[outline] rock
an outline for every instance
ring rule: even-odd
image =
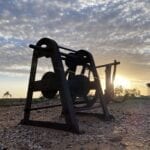
[[[112,142],[119,142],[123,139],[122,138],[121,136],[113,136],[115,137],[111,137],[109,140]]]
[[[8,148],[7,148],[2,145],[0,145],[0,150],[8,150]]]

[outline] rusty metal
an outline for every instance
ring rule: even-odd
[[[51,99],[55,97],[55,96],[58,91],[59,84],[56,77],[55,73],[51,72],[46,72],[48,73],[45,73],[41,80],[42,85],[40,85],[40,89],[42,87],[41,91],[44,97]]]
[[[54,40],[46,38],[42,38],[42,39],[38,41],[36,45],[30,45],[29,47],[33,49],[33,53],[32,60],[30,76],[26,102],[24,114],[24,118],[21,123],[23,124],[30,125],[44,126],[52,128],[59,129],[68,130],[76,133],[80,133],[78,122],[76,117],[76,113],[80,111],[87,110],[97,107],[101,107],[102,109],[105,120],[111,120],[112,116],[109,112],[106,104],[105,97],[103,93],[99,77],[96,69],[102,66],[96,66],[92,54],[85,50],[80,50],[76,51],[68,48],[63,47],[58,45]],[[31,111],[41,109],[57,107],[62,105],[62,111],[64,115],[66,124],[55,123],[51,122],[44,122],[32,120],[30,119],[30,115]],[[51,99],[55,97],[56,93],[59,92],[60,96],[60,104],[48,106],[32,108],[32,103],[33,93],[40,90],[44,97]],[[38,61],[42,57],[50,58],[53,66],[54,72],[46,72],[43,76],[41,80],[37,81],[35,79]],[[109,72],[107,76],[107,81],[109,84],[111,70],[108,66],[105,72]],[[113,79],[117,70],[114,68]],[[67,68],[68,69],[64,70],[64,65],[63,60]],[[62,49],[70,53],[61,52]],[[90,95],[91,91],[95,91],[93,95]],[[99,100],[97,105],[96,107],[96,101]],[[114,62],[117,64],[119,62]],[[77,68],[80,67],[80,70]]]

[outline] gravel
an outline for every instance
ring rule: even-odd
[[[106,150],[149,150],[150,148],[150,100],[132,100],[121,103],[113,103],[108,106],[111,112],[115,117],[115,121],[105,122],[95,117],[91,116],[77,116],[79,123],[80,129],[84,130],[85,134],[75,134],[68,132],[46,128],[29,126],[21,125],[19,124],[23,116],[23,111],[24,107],[22,106],[4,107],[0,107],[0,150],[50,150],[48,149],[57,150],[64,150],[68,149],[81,150],[97,150],[101,149]],[[61,108],[53,108],[44,110],[36,111],[32,113],[32,119],[41,120],[63,122],[63,118],[59,116],[61,112]],[[98,108],[91,111],[97,113],[102,111]]]

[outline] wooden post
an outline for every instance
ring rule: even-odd
[[[106,76],[106,86],[105,93],[106,101],[109,102],[112,98],[112,86],[111,73],[111,65],[107,65],[106,68],[105,72]]]

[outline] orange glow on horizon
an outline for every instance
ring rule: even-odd
[[[127,78],[123,76],[119,75],[118,76],[117,74],[114,82],[114,86],[117,87],[121,86],[126,89],[130,89],[131,87],[131,81]]]

